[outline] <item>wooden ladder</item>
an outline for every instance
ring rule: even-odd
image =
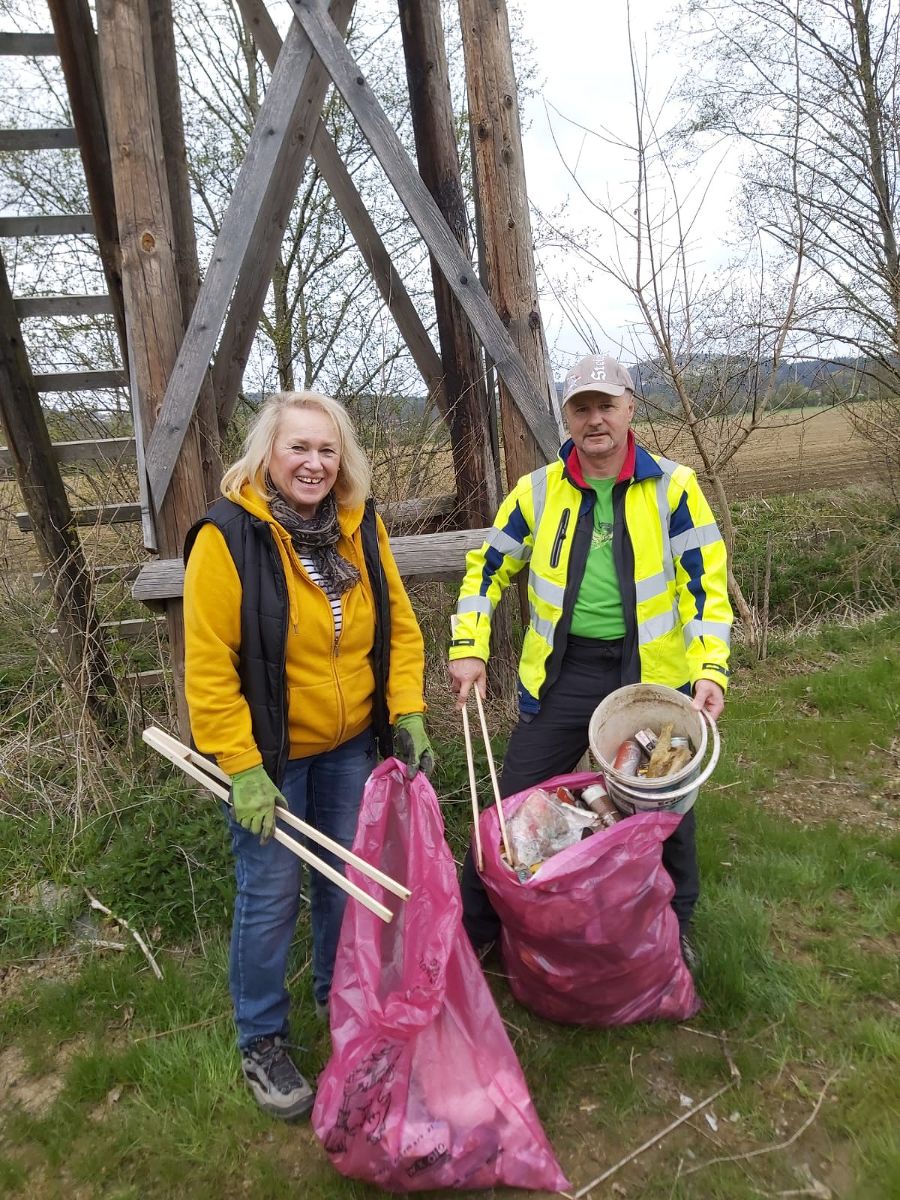
[[[106,438],[52,443],[57,469],[75,464],[94,464],[99,468],[141,462],[140,424],[132,402],[132,417],[139,438]],[[96,221],[93,213],[0,216],[0,255],[5,240],[23,238],[97,237]],[[18,323],[34,318],[117,315],[114,298],[108,294],[12,297],[12,306]],[[103,524],[142,523],[145,548],[155,551],[156,543],[151,509],[143,470],[138,469],[138,501],[72,508],[73,523],[81,528]],[[129,371],[124,365],[111,369],[32,372],[33,385],[40,396],[70,392],[89,392],[102,389],[130,389]],[[79,131],[72,127],[0,130],[0,153],[80,148]],[[56,38],[52,33],[0,32],[0,55],[25,57],[59,56]],[[155,616],[145,619],[104,622],[100,628],[113,638],[132,641],[149,632],[157,633],[163,623]],[[138,568],[131,564],[95,568],[96,576],[134,579]],[[19,529],[26,532],[35,530],[31,514],[21,511],[14,516]],[[0,470],[7,472],[15,465],[8,446],[0,446]],[[163,672],[141,672],[143,687],[162,682]],[[33,579],[38,588],[47,584],[46,572],[36,572]],[[27,355],[27,339],[22,335],[21,344]]]

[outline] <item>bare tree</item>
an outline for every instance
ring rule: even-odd
[[[722,161],[714,153],[695,160],[688,174],[673,167],[673,129],[663,122],[674,107],[669,93],[654,107],[648,84],[648,67],[631,43],[633,132],[624,137],[606,129],[586,130],[578,161],[586,161],[592,145],[631,171],[626,183],[600,198],[580,187],[576,165],[568,166],[573,180],[596,213],[597,225],[591,232],[572,235],[555,226],[557,237],[632,301],[636,314],[631,351],[641,365],[644,405],[659,451],[694,450],[713,497],[729,552],[729,591],[751,643],[760,644],[759,617],[739,586],[732,564],[736,536],[729,503],[729,468],[740,447],[762,426],[777,394],[779,368],[799,324],[804,293],[807,210],[791,196],[792,211],[784,215],[798,233],[792,253],[774,254],[761,235],[722,269],[709,270],[702,261],[701,232],[710,212],[710,188]],[[596,321],[576,301],[567,304],[589,345],[596,339]],[[675,395],[675,414],[653,404],[654,389]]]
[[[816,275],[799,325],[815,340],[819,354],[857,352],[858,387],[870,402],[851,410],[851,416],[878,451],[896,486],[900,453],[900,220],[898,213],[898,171],[900,160],[900,10],[894,0],[727,0],[711,3],[692,0],[682,12],[693,70],[682,91],[689,104],[689,136],[738,140],[742,153],[743,197],[746,217],[791,255],[801,252]],[[798,208],[806,216],[801,228],[793,218]]]
[[[398,334],[389,326],[378,328],[381,302],[370,273],[313,162],[309,161],[290,217],[260,326],[260,339],[247,374],[247,388],[262,391],[315,385],[339,395],[419,387]],[[185,97],[186,125],[198,234],[207,251],[213,244],[270,77],[235,0],[218,0],[203,11],[183,0],[175,6]],[[327,102],[324,119],[393,257],[426,309],[429,303],[424,256],[404,212],[387,201],[383,178],[367,144],[334,92]],[[364,62],[367,76],[400,128],[409,133],[402,59],[384,30],[391,25],[383,13],[366,13],[349,32],[352,49]]]

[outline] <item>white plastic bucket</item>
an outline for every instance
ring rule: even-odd
[[[632,684],[611,693],[593,712],[589,726],[589,742],[592,753],[604,775],[609,796],[620,810],[630,815],[636,812],[664,810],[685,813],[693,806],[701,786],[711,775],[717,764],[720,752],[720,740],[715,722],[705,714],[692,708],[691,699],[677,690],[658,684]],[[649,727],[658,732],[667,723],[673,724],[673,735],[687,737],[695,748],[694,756],[682,769],[666,777],[655,779],[626,775],[615,769],[613,763],[620,745],[638,730]],[[713,735],[709,759],[704,768],[703,761],[709,746],[709,731]]]

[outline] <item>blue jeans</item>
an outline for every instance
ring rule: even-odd
[[[237,888],[230,954],[230,984],[240,1048],[245,1048],[257,1038],[287,1032],[289,997],[285,984],[287,962],[298,916],[301,860],[273,839],[265,846],[230,817],[232,848],[236,861]],[[318,755],[289,761],[281,789],[291,812],[349,849],[353,843],[365,781],[376,765],[374,741],[369,730],[331,751]],[[316,1000],[324,1003],[328,999],[346,894],[317,871],[310,870],[313,985]],[[308,847],[330,864],[343,872],[343,863],[314,843]],[[301,835],[282,825],[295,839]]]

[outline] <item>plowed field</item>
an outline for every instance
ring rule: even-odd
[[[846,412],[840,409],[790,411],[772,416],[764,429],[756,430],[731,461],[725,475],[725,482],[730,496],[737,498],[755,495],[770,495],[828,487],[868,478],[871,471],[871,447],[858,434]],[[685,427],[674,436],[670,426],[657,424],[653,427],[642,425],[637,434],[649,447],[696,468],[702,477],[702,462]],[[722,440],[737,433],[737,425],[721,429]]]

